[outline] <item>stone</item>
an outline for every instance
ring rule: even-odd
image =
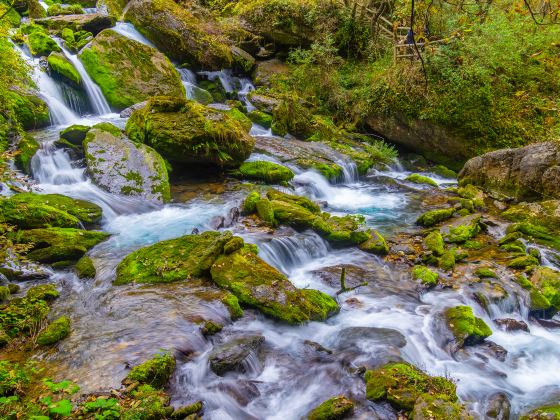
[[[65,28],[71,29],[73,32],[84,31],[91,32],[94,36],[106,29],[113,27],[115,25],[116,19],[112,16],[96,13],[92,14],[55,16],[43,19],[36,19],[34,23],[42,26],[51,31],[61,31]]]
[[[451,243],[463,243],[477,235],[481,229],[480,225],[481,215],[477,213],[465,216],[458,218],[442,227],[440,231],[445,241]]]
[[[253,353],[257,358],[265,339],[262,335],[250,335],[232,339],[222,344],[218,345],[213,349],[208,358],[210,367],[217,375],[222,376],[227,372],[234,371],[244,373],[248,371],[249,367],[247,360]]]
[[[123,382],[125,384],[130,384],[136,382],[140,384],[146,384],[154,387],[155,388],[164,388],[176,367],[176,361],[174,357],[168,353],[155,354],[152,358],[132,368],[132,369]]]
[[[232,175],[240,178],[261,181],[270,184],[277,184],[286,183],[293,179],[294,173],[287,167],[272,162],[264,161],[252,161],[250,162],[245,162],[236,170],[232,172]]]
[[[65,316],[62,316],[54,321],[47,325],[47,327],[38,334],[36,341],[39,345],[45,346],[54,344],[61,340],[65,338],[70,334],[71,328],[71,322],[69,318]]]
[[[458,347],[462,347],[465,345],[472,345],[480,343],[492,334],[491,330],[483,320],[474,316],[472,308],[468,306],[458,306],[446,309],[444,315],[447,325],[453,335]]]
[[[57,52],[52,52],[48,57],[47,61],[49,66],[50,71],[66,82],[76,87],[80,87],[82,81],[81,77],[79,73],[75,68],[73,64],[61,53]]]
[[[347,398],[341,395],[329,399],[325,401],[308,413],[307,420],[341,420],[351,415],[355,404]]]
[[[507,332],[521,331],[530,332],[527,323],[523,321],[510,318],[506,318],[502,319],[495,319],[494,322],[503,330]]]
[[[509,399],[505,393],[500,392],[490,396],[487,403],[485,415],[490,419],[503,420],[510,420],[510,415],[511,405]]]

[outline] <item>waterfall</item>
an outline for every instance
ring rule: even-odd
[[[91,105],[93,111],[95,115],[103,115],[111,113],[110,107],[98,85],[94,82],[86,71],[83,65],[76,54],[73,54],[64,46],[62,41],[57,40],[58,45],[62,48],[67,58],[74,66],[80,75],[82,80],[83,85]]]
[[[197,89],[201,89],[197,85],[196,75],[190,69],[175,67],[180,76],[186,92],[186,97],[189,99],[195,99],[195,94]]]
[[[207,76],[208,80],[213,81],[219,80],[221,85],[227,93],[231,93],[235,91],[235,79],[232,75],[230,70],[221,70],[219,71],[205,71],[199,72],[199,74]]]
[[[49,7],[47,3],[42,0],[39,0],[39,3],[42,8],[47,12]]]
[[[336,164],[340,166],[343,172],[342,175],[342,184],[351,184],[359,182],[359,175],[358,171],[357,166],[354,162],[348,159],[342,160],[343,159],[336,161]]]
[[[14,47],[32,69],[33,73],[33,78],[39,90],[39,95],[45,102],[49,109],[49,114],[52,124],[56,126],[61,125],[69,125],[79,120],[79,116],[65,104],[62,93],[57,83],[41,67],[39,59],[34,58],[18,45],[13,44]]]
[[[256,110],[256,107],[249,101],[247,97],[249,93],[255,89],[253,84],[250,79],[246,78],[240,78],[239,81],[241,88],[238,92],[238,96],[241,102],[245,105],[247,112],[250,112]]]
[[[133,24],[126,22],[117,22],[115,26],[111,29],[116,32],[128,38],[136,41],[153,48],[157,49],[155,45],[151,42],[136,29]]]

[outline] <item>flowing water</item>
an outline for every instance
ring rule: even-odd
[[[59,344],[59,352],[38,355],[59,365],[59,376],[78,381],[84,392],[118,386],[129,365],[140,362],[162,348],[173,349],[180,355],[177,371],[170,387],[174,405],[202,399],[205,403],[205,419],[298,419],[321,401],[342,393],[358,402],[355,418],[397,418],[385,405],[367,402],[360,367],[404,358],[432,374],[448,376],[456,381],[459,396],[474,412],[483,413],[489,396],[501,391],[511,399],[514,416],[526,407],[538,405],[560,395],[560,333],[542,327],[528,316],[525,292],[506,281],[503,285],[510,297],[484,311],[472,297],[471,285],[419,293],[406,268],[352,248],[335,249],[313,232],[279,228],[273,233],[235,222],[227,228],[259,247],[261,258],[287,275],[296,286],[315,288],[335,296],[342,266],[347,267],[349,283],[369,283],[337,297],[342,311],[325,322],[313,322],[300,326],[288,326],[273,321],[250,309],[243,318],[231,324],[223,307],[204,297],[220,291],[205,281],[151,286],[111,286],[117,264],[126,254],[145,245],[190,233],[194,229],[209,230],[216,216],[226,216],[230,209],[241,204],[244,194],[237,181],[189,180],[174,187],[177,203],[159,206],[107,193],[92,184],[81,165],[53,146],[59,130],[53,127],[34,134],[44,144],[31,163],[37,191],[61,193],[98,203],[105,210],[101,227],[113,236],[89,252],[97,268],[96,279],[82,281],[69,271],[54,272],[49,280],[61,285],[62,295],[54,308],[55,314],[69,313],[73,321],[73,334]],[[433,192],[405,182],[408,172],[397,165],[385,171],[373,171],[367,176],[359,176],[353,163],[342,159],[343,177],[333,184],[316,172],[289,165],[297,175],[291,183],[296,193],[322,202],[326,211],[335,214],[362,214],[371,225],[390,235],[411,227],[420,210],[422,201]],[[465,303],[494,330],[491,339],[509,352],[502,362],[483,346],[454,352],[447,347],[440,314],[444,308]],[[266,339],[263,351],[248,358],[245,373],[230,373],[223,377],[216,376],[208,367],[208,358],[213,345],[234,336],[261,333]],[[47,99],[54,125],[81,122],[77,114],[58,112],[54,80],[38,74],[41,93]],[[93,81],[87,92],[98,115],[89,122],[108,120],[122,127],[125,121],[111,114],[100,91],[93,92]],[[239,90],[242,98],[251,88],[250,83],[225,72],[206,72],[205,76],[219,80],[227,92]],[[503,332],[492,322],[496,318],[515,318],[527,322],[531,332]],[[200,319],[211,319],[226,325],[223,331],[210,339],[203,338],[195,322]],[[131,38],[139,36],[128,26],[120,24],[117,29]],[[254,154],[250,159],[276,161],[275,156]],[[253,136],[271,134],[261,127],[253,126]],[[441,185],[454,183],[450,180],[427,174]],[[80,63],[77,67],[87,84],[90,80]],[[180,198],[182,190],[192,192],[184,203]],[[333,352],[316,351],[317,343]],[[78,59],[66,52],[76,65]]]

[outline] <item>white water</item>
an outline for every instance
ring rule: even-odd
[[[156,48],[155,45],[139,32],[134,26],[134,25],[128,22],[122,22],[118,21],[112,29],[116,32],[128,38],[136,41],[153,48]]]
[[[49,5],[42,0],[39,0],[39,3],[42,8],[46,11],[48,11],[49,6],[47,6]]]

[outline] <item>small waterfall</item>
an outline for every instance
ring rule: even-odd
[[[232,77],[231,70],[222,70],[218,71],[205,71],[199,72],[199,74],[207,76],[208,80],[213,81],[219,80],[222,86],[227,93],[231,93],[235,91],[235,86],[236,78]]]
[[[76,54],[73,54],[64,46],[62,41],[57,40],[58,45],[61,47],[69,61],[73,64],[76,69],[81,76],[83,85],[95,115],[103,115],[111,113],[110,107],[99,87],[91,78]]]
[[[48,106],[51,123],[56,126],[61,125],[69,125],[79,120],[79,116],[69,108],[65,104],[62,93],[57,83],[49,76],[47,72],[42,69],[39,59],[35,59],[26,51],[16,44],[13,44],[14,48],[31,67],[33,71],[33,78],[39,90],[39,94]]]
[[[91,113],[91,110],[86,96],[83,91],[77,89],[64,83],[60,83],[57,87],[61,90],[64,101],[74,112],[81,116]]]
[[[39,0],[39,2],[38,2],[42,8],[46,11],[48,11],[49,5],[45,2],[43,0]]]
[[[349,160],[339,160],[335,163],[342,168],[343,173],[342,174],[342,184],[351,184],[359,182],[359,175],[358,171],[357,166],[353,161]]]
[[[240,78],[239,81],[241,88],[238,92],[238,96],[240,100],[245,106],[248,112],[256,110],[256,107],[251,103],[247,97],[249,93],[255,89],[255,87],[250,79],[246,78]]]
[[[135,28],[133,24],[126,22],[117,22],[115,26],[111,29],[116,32],[128,38],[136,41],[153,48],[157,49],[157,47],[144,36]]]
[[[189,99],[195,99],[195,93],[198,88],[197,83],[196,75],[190,70],[186,68],[182,68],[176,67],[186,91],[186,97]]]
[[[253,124],[249,133],[250,135],[254,137],[258,136],[267,137],[274,137],[274,135],[271,128],[267,129],[257,124],[253,123]]]

